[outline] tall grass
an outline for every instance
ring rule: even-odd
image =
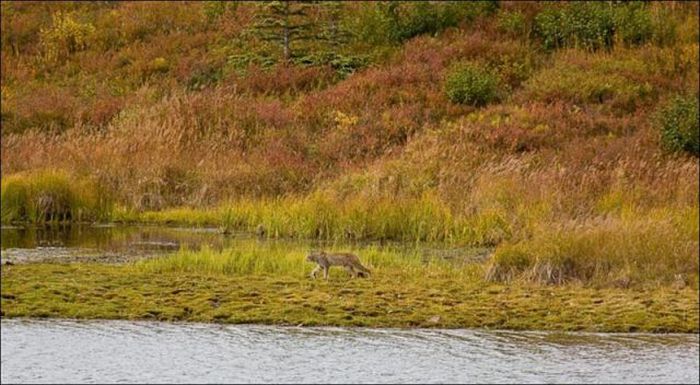
[[[444,242],[477,245],[493,245],[508,237],[510,231],[504,217],[498,212],[488,211],[467,217],[458,215],[439,198],[429,193],[416,197],[369,197],[341,198],[318,191],[307,196],[270,199],[240,199],[211,209],[182,208],[136,214],[129,219],[133,221],[152,223],[175,223],[194,226],[218,226],[222,229],[251,232],[256,231],[270,238],[288,237],[295,238],[337,240],[387,240],[407,242]]]
[[[286,243],[276,244],[262,244],[255,242],[242,242],[236,247],[217,251],[206,247],[198,251],[182,250],[173,255],[160,258],[140,261],[134,265],[137,270],[160,273],[169,272],[198,273],[202,274],[294,276],[301,277],[309,274],[315,265],[304,260],[310,250],[298,245]],[[326,246],[325,250],[329,252],[348,251],[356,253],[363,264],[375,273],[383,271],[400,271],[404,275],[439,274],[457,276],[464,274],[473,274],[475,266],[468,266],[434,257],[425,257],[418,249],[399,251],[377,246],[360,247],[345,247],[337,244]],[[342,269],[331,269],[332,273],[336,271],[343,273]]]
[[[547,31],[558,37],[561,8],[557,3],[504,2],[501,9],[523,13],[501,27],[488,15],[446,30],[410,23],[404,26],[416,31],[440,31],[434,36],[416,36],[373,57],[377,62],[340,81],[331,69],[284,66],[267,70],[250,67],[243,75],[231,68],[230,57],[247,49],[239,33],[253,18],[254,6],[242,4],[216,18],[202,18],[203,2],[163,7],[160,3],[122,3],[113,6],[54,3],[43,8],[21,3],[3,4],[2,168],[2,222],[108,218],[111,204],[100,203],[108,190],[120,206],[110,214],[114,220],[220,226],[225,230],[259,231],[266,236],[346,240],[373,239],[499,246],[492,272],[495,279],[530,276],[539,281],[602,279],[605,274],[622,275],[627,267],[641,278],[656,269],[663,278],[673,274],[668,264],[653,264],[649,249],[656,249],[663,260],[679,254],[686,263],[695,238],[667,224],[675,211],[698,210],[698,159],[664,152],[651,116],[660,102],[675,94],[698,95],[697,3],[620,6],[640,13],[618,14],[624,28],[607,29],[608,23],[575,26],[552,54],[535,48],[527,33],[540,14],[554,15]],[[41,53],[39,32],[57,10],[76,11],[95,26],[94,42],[50,65],[33,59]],[[450,102],[442,87],[453,64],[466,61],[487,69],[503,81],[504,98],[479,108]],[[86,180],[37,175],[48,165],[79,175],[99,176],[100,187]],[[607,18],[607,5],[567,6],[577,20],[592,15]],[[348,18],[377,9],[373,3],[349,3]],[[599,47],[598,27],[603,27],[605,48],[592,52],[574,47]],[[651,35],[635,27],[635,20],[653,25]],[[354,47],[365,53],[379,47],[368,41]],[[675,246],[666,245],[651,229],[657,227]],[[653,244],[633,240],[643,236],[655,240]]]
[[[698,224],[698,207],[692,209],[677,211],[666,210],[653,212],[647,215],[592,221],[566,226],[558,225],[545,227],[531,239],[501,245],[496,251],[486,273],[487,280],[506,281],[520,279],[547,284],[560,284],[570,282],[597,283],[625,286],[643,283],[671,283],[680,280],[689,283],[698,280],[698,254],[700,250]]]
[[[35,172],[13,174],[2,179],[1,196],[1,203],[2,223],[19,222],[77,222],[109,220],[112,210],[112,202],[110,194],[89,178],[75,178],[62,171],[50,170]]]

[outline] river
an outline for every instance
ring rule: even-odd
[[[303,328],[242,325],[225,325],[114,321],[32,320],[2,320],[2,383],[117,383],[121,382],[164,383],[478,383],[505,382],[527,383],[558,382],[574,383],[621,382],[650,383],[698,383],[699,335],[555,333],[467,330]]]

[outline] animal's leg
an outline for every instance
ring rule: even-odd
[[[345,266],[346,271],[350,274],[351,277],[356,277],[356,273],[351,266]]]
[[[315,279],[316,277],[316,275],[321,268],[321,267],[317,265],[310,274],[311,278]]]
[[[324,279],[327,280],[328,280],[329,268],[330,267],[323,267],[324,275]]]

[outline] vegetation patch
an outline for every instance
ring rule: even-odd
[[[657,119],[661,134],[661,140],[664,146],[673,151],[685,151],[696,156],[700,156],[700,130],[699,101],[697,95],[693,95],[683,96],[677,95],[658,111]]]
[[[481,106],[491,102],[498,98],[498,89],[499,81],[496,75],[485,69],[469,63],[462,63],[454,67],[445,79],[445,90],[448,97],[452,102],[477,106]]]
[[[323,240],[388,240],[496,247],[484,285],[497,293],[505,285],[537,286],[560,293],[574,286],[616,288],[692,286],[697,277],[698,157],[672,153],[698,154],[698,2],[473,2],[179,2],[166,5],[159,2],[2,2],[2,112],[2,222],[62,222],[103,220],[221,226],[222,232],[252,231],[265,238],[290,237]],[[125,271],[150,279],[157,274],[186,276],[275,273],[297,278],[299,252],[264,259],[252,251],[207,252],[181,252],[170,260],[104,273],[116,279]],[[401,273],[425,270],[409,260],[399,265],[378,252],[376,266]],[[431,268],[457,290],[465,289],[450,269],[436,265]],[[169,313],[151,303],[130,317],[156,317]],[[504,321],[491,318],[488,324],[502,326]],[[410,304],[394,304],[399,313]],[[229,321],[230,311],[216,316]],[[31,314],[50,314],[48,307]]]
[[[616,111],[627,113],[633,112],[638,106],[654,100],[659,93],[650,82],[638,82],[639,73],[652,72],[641,62],[636,60],[626,61],[621,60],[614,64],[602,55],[592,54],[583,58],[575,53],[570,52],[562,54],[554,66],[540,72],[526,81],[522,96],[530,100],[534,99],[549,102],[565,100],[579,104],[609,104]]]
[[[132,266],[108,266],[96,264],[35,264],[3,266],[2,293],[2,310],[5,317],[49,317],[91,319],[141,319],[146,320],[324,326],[482,328],[524,330],[556,330],[610,332],[698,332],[698,294],[696,289],[598,289],[575,286],[543,287],[524,284],[503,285],[485,282],[472,274],[453,275],[434,270],[408,272],[396,267],[376,267],[371,279],[351,279],[343,272],[333,270],[329,281],[309,279],[305,274],[265,274],[165,271],[156,273]]]
[[[21,222],[43,223],[48,222],[65,222],[102,221],[109,220],[112,212],[112,202],[108,194],[97,184],[89,178],[81,179],[72,178],[66,173],[59,171],[48,170],[39,172],[16,174],[2,179],[1,201],[2,223]]]
[[[663,213],[668,219],[664,221],[645,220],[641,218],[603,221],[595,226],[585,225],[555,228],[546,228],[539,231],[530,239],[503,245],[497,249],[486,274],[486,278],[493,281],[511,281],[519,279],[545,284],[561,284],[567,282],[609,285],[627,287],[635,283],[656,282],[668,285],[674,284],[684,286],[698,280],[698,242],[691,240],[699,238],[697,211],[682,213]]]
[[[544,10],[535,17],[535,31],[542,41],[543,46],[548,49],[563,47],[578,47],[593,50],[612,47],[615,42],[630,44],[641,44],[651,39],[655,31],[655,26],[649,5],[641,2],[616,3],[580,2],[572,2],[558,7],[551,7]]]

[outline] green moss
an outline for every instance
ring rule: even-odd
[[[698,332],[698,292],[693,289],[674,290],[663,288],[648,290],[597,289],[572,286],[542,287],[521,284],[508,286],[487,283],[477,278],[466,278],[435,273],[421,278],[397,268],[378,269],[372,279],[350,279],[342,274],[332,274],[330,281],[314,280],[295,274],[281,276],[148,272],[130,266],[33,264],[4,267],[2,283],[2,311],[5,317],[51,317],[91,319],[148,319],[168,321],[181,320],[200,322],[389,327],[491,328],[501,329],[576,330],[607,332],[647,331],[652,332]]]

